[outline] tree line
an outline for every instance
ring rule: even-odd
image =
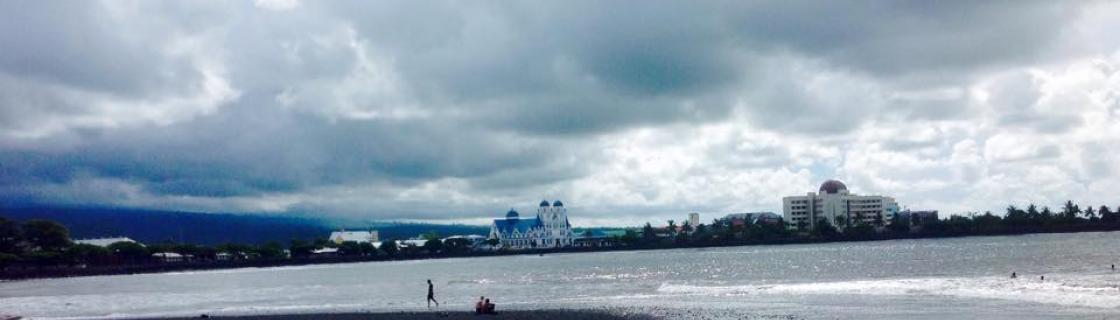
[[[22,268],[75,268],[164,264],[153,253],[177,253],[187,258],[180,264],[204,264],[221,260],[231,260],[223,263],[235,266],[244,261],[303,261],[319,259],[349,261],[506,254],[489,250],[479,252],[469,240],[460,238],[441,240],[435,232],[424,233],[419,245],[398,246],[397,241],[384,241],[379,244],[352,242],[335,243],[324,238],[291,240],[285,244],[274,241],[259,245],[231,243],[212,246],[170,242],[143,245],[133,242],[117,242],[104,247],[73,242],[66,227],[53,221],[39,219],[20,222],[0,217],[0,271]],[[661,248],[872,240],[955,236],[1120,230],[1120,213],[1107,206],[1085,207],[1068,201],[1058,210],[1032,204],[1025,207],[1008,206],[1002,216],[991,212],[962,214],[940,219],[918,219],[902,220],[896,215],[889,224],[880,223],[870,224],[861,222],[838,229],[822,218],[813,229],[788,229],[784,221],[757,223],[749,220],[717,219],[708,224],[691,225],[670,220],[665,228],[655,228],[649,223],[640,228],[627,229],[623,235],[613,237],[613,246],[598,248],[570,248],[561,250],[615,250],[633,248]],[[482,246],[499,250],[497,239],[487,239]],[[314,253],[325,248],[337,249],[326,255]],[[589,229],[583,236],[592,236]]]
[[[639,230],[628,230],[625,235],[618,237],[619,241],[629,246],[644,247],[677,247],[841,241],[882,240],[888,239],[1036,233],[1120,230],[1120,212],[1114,212],[1109,206],[1080,206],[1068,200],[1058,211],[1032,204],[1022,208],[1010,205],[1002,216],[990,212],[960,214],[938,219],[918,219],[902,220],[899,215],[894,216],[889,223],[865,223],[860,221],[845,228],[838,228],[830,221],[823,219],[818,220],[815,228],[787,228],[784,220],[771,223],[757,223],[753,221],[736,221],[732,219],[715,219],[711,223],[692,226],[686,222],[679,226],[672,220],[667,221],[666,228],[654,228],[649,222]]]
[[[101,246],[74,242],[70,237],[70,231],[63,225],[51,220],[33,219],[22,223],[0,216],[0,269],[117,266],[140,265],[166,263],[159,257],[153,257],[157,253],[173,253],[181,255],[180,264],[216,262],[217,261],[311,259],[319,249],[338,249],[322,256],[326,258],[350,258],[387,259],[447,255],[462,255],[470,252],[472,244],[466,239],[455,238],[442,241],[438,233],[430,232],[423,235],[423,246],[398,246],[396,241],[384,241],[377,247],[370,243],[349,241],[338,243],[322,238],[310,239],[292,239],[286,245],[274,240],[261,245],[230,243],[211,246],[168,241],[146,245],[134,242],[123,241]]]

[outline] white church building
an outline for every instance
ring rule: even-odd
[[[550,248],[567,247],[574,244],[574,234],[568,219],[567,212],[561,201],[557,200],[550,205],[548,201],[542,201],[538,208],[536,218],[521,218],[519,213],[511,208],[504,219],[494,219],[488,239],[498,239],[500,244],[503,248],[514,249]]]
[[[867,224],[878,227],[888,225],[895,214],[899,213],[899,208],[894,198],[890,197],[874,195],[861,195],[851,194],[844,183],[836,180],[828,180],[821,185],[817,193],[811,192],[804,196],[789,196],[783,198],[783,215],[789,229],[808,230],[815,229],[820,221],[824,221],[840,230],[859,224]]]

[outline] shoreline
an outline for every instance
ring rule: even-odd
[[[391,257],[344,257],[233,261],[200,263],[160,264],[128,266],[112,266],[89,268],[60,268],[17,270],[0,270],[0,281],[15,281],[45,279],[56,279],[78,277],[123,275],[242,269],[247,268],[264,268],[355,263],[405,261],[436,259],[476,258],[525,255],[635,251],[738,247],[751,246],[792,245],[909,240],[981,237],[1018,236],[1041,234],[1055,234],[1105,232],[1118,232],[1118,229],[1088,230],[1053,230],[1045,232],[1025,232],[984,234],[932,235],[915,234],[904,237],[880,237],[865,239],[786,239],[774,241],[718,243],[703,245],[663,246],[631,246],[588,248],[569,248],[538,250],[500,251],[479,253],[429,256]]]
[[[293,314],[245,315],[225,316],[217,315],[213,316],[177,317],[168,317],[126,318],[130,320],[176,320],[199,319],[267,320],[308,320],[313,319],[336,320],[385,320],[408,319],[504,319],[535,320],[563,320],[578,319],[601,320],[655,320],[660,318],[647,314],[626,312],[615,310],[579,310],[548,309],[544,310],[513,310],[505,311],[499,310],[498,314],[477,315],[473,312],[463,311],[405,311],[322,313]]]

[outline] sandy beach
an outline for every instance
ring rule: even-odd
[[[360,313],[340,313],[334,314],[326,313],[280,315],[226,316],[209,316],[210,319],[265,320],[308,320],[312,319],[331,320],[361,320],[436,319],[445,320],[449,319],[510,320],[563,320],[578,319],[601,320],[650,320],[658,318],[644,314],[629,313],[618,311],[564,310],[542,310],[530,311],[519,310],[513,311],[500,312],[494,315],[477,315],[472,312],[418,312],[414,311],[400,312]],[[140,319],[136,320],[160,320],[201,319],[202,315],[194,317]]]

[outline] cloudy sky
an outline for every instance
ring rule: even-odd
[[[0,2],[0,195],[2,205],[95,206],[357,218],[480,222],[513,207],[530,212],[541,199],[563,199],[575,224],[632,224],[682,217],[689,211],[702,212],[706,220],[721,212],[780,211],[780,196],[813,192],[824,179],[839,178],[855,193],[892,195],[905,207],[952,213],[1003,209],[1009,203],[1035,202],[1054,206],[1067,199],[1094,205],[1120,206],[1120,3],[1063,1],[842,2],[838,1],[710,2],[590,1],[528,2],[449,1],[305,2],[293,0],[244,2],[64,1]]]

